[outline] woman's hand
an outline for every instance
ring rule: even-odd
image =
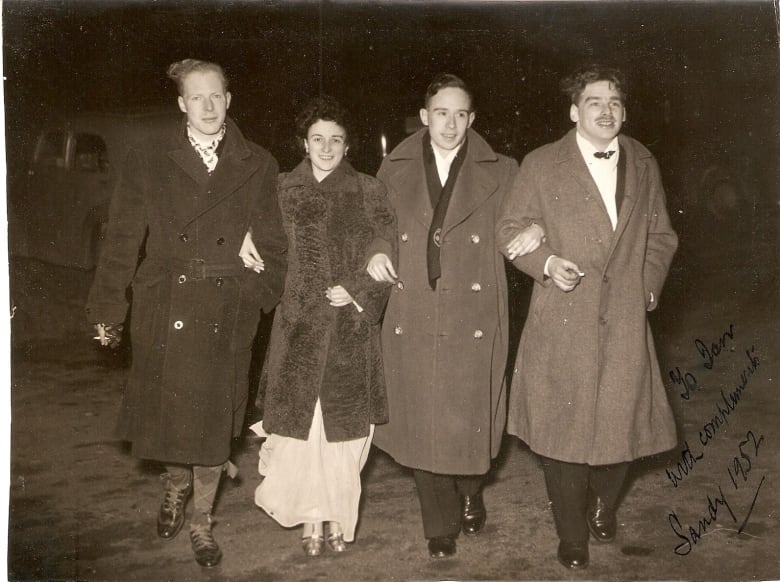
[[[239,252],[239,256],[242,260],[245,267],[253,270],[258,273],[264,270],[264,263],[257,250],[252,240],[251,233],[247,232],[245,236]]]
[[[523,229],[507,246],[508,259],[512,260],[517,257],[528,254],[536,250],[540,245],[544,237],[544,231],[540,225],[534,223]]]
[[[376,253],[370,260],[366,269],[369,275],[377,282],[383,282],[394,283],[397,278],[397,274],[389,257],[383,253]]]
[[[339,285],[327,288],[325,295],[329,301],[331,306],[341,307],[349,305],[354,301],[350,294],[342,286]]]

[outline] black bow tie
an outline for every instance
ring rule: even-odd
[[[610,151],[600,152],[596,152],[593,154],[596,158],[603,159],[610,159],[612,155],[616,153],[616,151],[614,150],[608,150]]]

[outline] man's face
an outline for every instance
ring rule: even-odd
[[[577,131],[599,150],[605,149],[619,132],[626,118],[626,114],[622,98],[611,82],[607,81],[598,81],[586,85],[577,104],[572,104],[570,111],[570,119],[577,124]]]
[[[467,130],[473,123],[475,115],[471,110],[471,104],[468,94],[461,88],[447,87],[442,89],[430,99],[427,108],[420,109],[420,117],[423,124],[428,127],[433,147],[441,153],[446,154],[459,146],[465,139]]]
[[[225,120],[231,97],[230,93],[225,91],[221,76],[213,71],[191,72],[183,81],[183,95],[178,98],[179,109],[186,114],[189,123],[195,136],[208,141],[219,132]]]

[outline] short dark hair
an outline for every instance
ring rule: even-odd
[[[599,64],[589,64],[580,67],[571,74],[563,78],[560,84],[561,91],[569,98],[572,104],[577,104],[586,86],[589,84],[601,81],[608,81],[613,85],[625,104],[627,96],[627,89],[625,77],[619,69]]]
[[[472,92],[464,80],[454,74],[446,73],[437,74],[428,86],[425,96],[425,106],[428,107],[431,99],[441,90],[447,88],[457,88],[463,90],[469,98],[470,110],[474,111],[474,97]]]
[[[296,117],[295,121],[296,131],[296,136],[301,140],[307,138],[309,129],[312,125],[321,120],[334,122],[343,128],[346,132],[345,143],[350,145],[351,137],[351,119],[347,110],[334,98],[330,96],[324,95],[309,100],[302,110]]]
[[[176,83],[179,94],[183,96],[183,87],[184,81],[188,75],[194,72],[207,72],[211,71],[217,73],[221,78],[223,83],[224,91],[227,92],[228,88],[228,80],[223,69],[219,64],[211,62],[195,59],[185,59],[172,63],[167,70],[167,76]]]

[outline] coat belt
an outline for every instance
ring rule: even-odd
[[[181,259],[169,258],[163,263],[171,272],[186,275],[188,279],[193,280],[217,277],[235,276],[239,276],[245,271],[245,267],[238,261],[234,263],[224,264],[207,262],[205,259],[196,258],[190,259]]]

